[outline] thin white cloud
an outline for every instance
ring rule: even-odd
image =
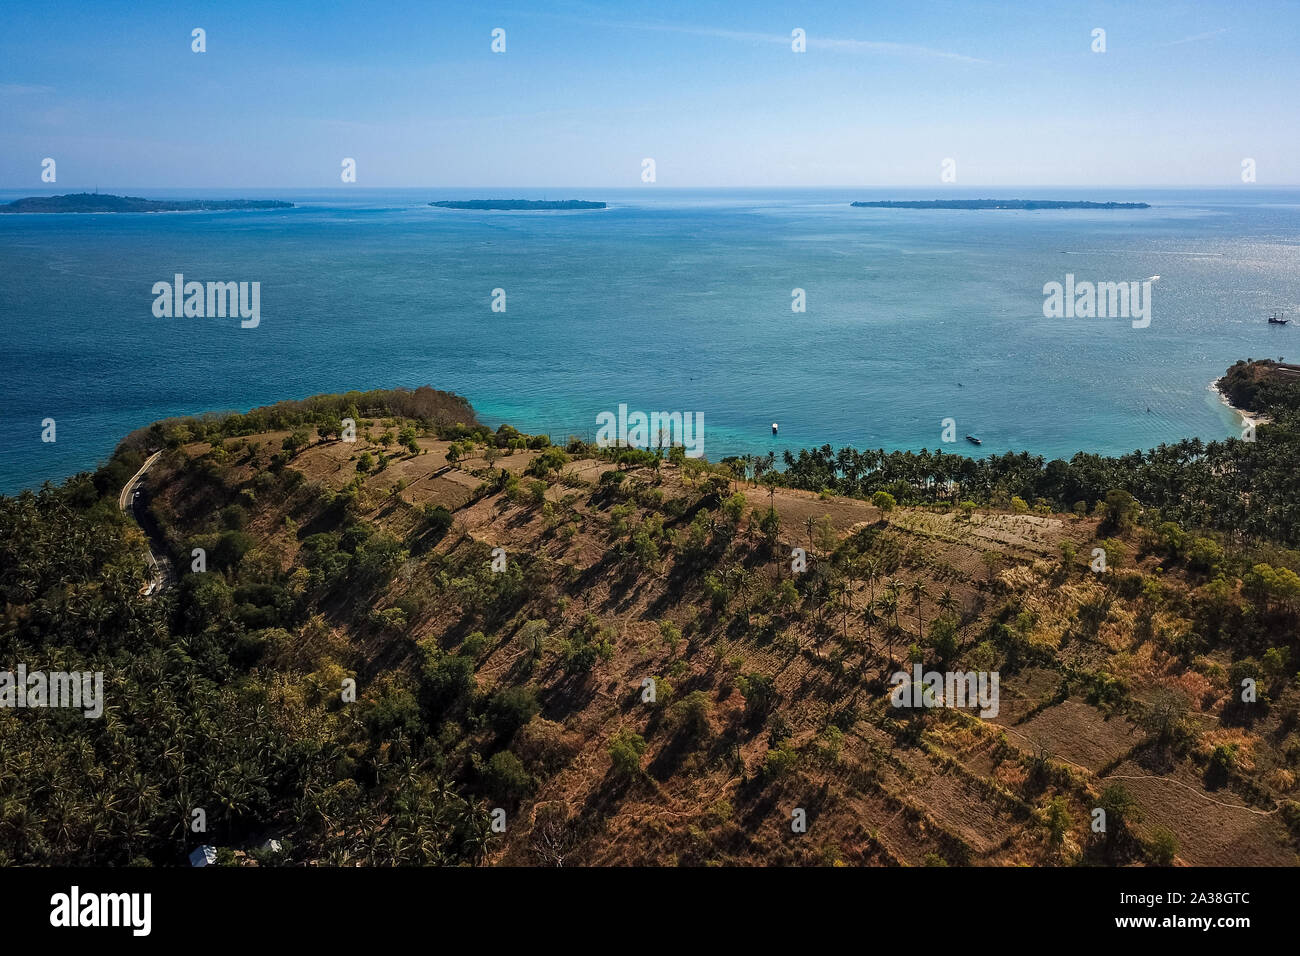
[[[1168,47],[1197,42],[1215,37],[1228,32],[1228,27],[1219,29],[1156,45],[1160,47]]]
[[[821,37],[814,32],[807,35],[806,41],[808,48],[860,53],[914,56],[945,59],[973,64],[990,65],[992,61],[915,44],[845,38]],[[596,25],[619,29],[686,34],[755,43],[790,45],[792,38],[788,35],[771,34],[706,27],[661,23],[596,20],[591,22]]]
[[[888,54],[912,55],[948,59],[964,62],[991,66],[993,61],[918,45],[883,41],[872,41],[852,39],[822,39],[812,35],[808,40],[809,46],[846,50],[852,52],[876,52]]]

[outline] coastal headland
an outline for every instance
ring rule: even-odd
[[[10,613],[33,641],[57,600],[68,603],[63,632],[134,625],[133,605],[177,606],[175,635],[125,634],[151,658],[140,679],[197,688],[185,701],[213,727],[235,726],[225,756],[291,782],[231,822],[220,816],[206,838],[224,852],[250,853],[272,820],[297,863],[465,860],[511,865],[703,863],[809,865],[1228,865],[1245,853],[1258,865],[1295,866],[1300,817],[1287,757],[1294,710],[1294,555],[1244,537],[1234,511],[1245,500],[1275,541],[1295,539],[1291,494],[1274,459],[1299,400],[1280,372],[1245,363],[1228,371],[1229,386],[1255,380],[1279,436],[1108,459],[1082,455],[1072,462],[886,453],[788,459],[784,472],[743,458],[714,461],[487,428],[460,396],[428,389],[326,395],[236,414],[164,421],[130,435],[105,469],[0,509],[33,582]],[[428,789],[414,759],[409,792],[467,826],[501,805],[516,824],[485,846],[466,845],[455,830],[428,830],[428,847],[396,839],[359,846],[352,835],[369,819],[396,837],[420,826],[382,771],[411,739],[437,768],[441,787]],[[948,700],[900,704],[889,683],[915,671],[997,675],[996,698],[982,711]],[[127,569],[107,608],[71,602],[68,574],[96,575],[104,558],[67,571],[73,542],[100,541],[111,564]],[[105,840],[101,856],[171,861],[170,818],[158,812],[157,837]],[[218,665],[261,710],[250,720],[196,675]],[[157,727],[169,701],[138,691],[146,705],[123,726],[121,748]],[[814,792],[818,841],[789,841],[786,811]],[[293,799],[318,776],[329,785],[332,818],[292,813]],[[146,779],[209,787],[198,760],[142,768]],[[138,594],[157,575],[145,565],[149,551],[172,557],[180,579],[161,599]],[[147,463],[149,490],[132,513],[158,529],[146,538],[118,517]],[[62,861],[83,849],[50,824],[48,853]],[[1233,695],[1244,674],[1271,703],[1252,708]],[[75,741],[15,743],[23,760]],[[1109,807],[1111,834],[1089,828],[1095,807]],[[355,682],[355,702],[337,705],[339,683]],[[106,773],[111,797],[127,784]],[[321,768],[294,755],[322,752]]]

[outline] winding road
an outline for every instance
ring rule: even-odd
[[[153,577],[141,592],[147,596],[152,596],[164,590],[174,582],[174,576],[170,561],[163,546],[156,536],[156,529],[152,521],[147,518],[139,485],[148,469],[158,460],[163,452],[159,451],[150,456],[124,487],[119,497],[119,505],[122,511],[130,515],[144,532],[149,543],[148,560]]]

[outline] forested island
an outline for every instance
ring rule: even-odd
[[[1035,200],[1014,199],[1006,200],[968,200],[954,199],[950,200],[905,201],[857,201],[850,204],[854,207],[872,208],[927,209],[982,210],[1049,210],[1072,209],[1146,209],[1151,207],[1147,203]]]
[[[692,460],[681,449],[604,448],[482,425],[464,398],[429,388],[329,395],[238,413],[161,421],[130,434],[101,469],[0,500],[0,666],[103,672],[103,718],[0,703],[0,865],[184,864],[199,844],[216,848],[217,865],[1147,865],[1293,866],[1300,862],[1300,487],[1300,385],[1291,367],[1242,361],[1219,384],[1225,393],[1271,419],[1251,441],[1185,442],[1111,459],[1082,452],[1069,460],[822,448],[793,454]],[[1001,675],[998,713],[891,703],[894,675],[913,670]],[[149,594],[148,551],[167,551],[179,579]],[[124,507],[142,465],[148,539]],[[790,807],[812,807],[809,838],[791,838]]]
[[[28,197],[0,205],[0,213],[18,214],[31,213],[117,213],[217,211],[286,209],[295,207],[291,202],[268,200],[151,200],[142,198],[93,193],[79,193],[46,197]]]
[[[603,209],[607,208],[606,203],[580,200],[547,201],[510,200],[493,200],[441,201],[429,202],[430,206],[442,208],[468,210],[572,210]]]

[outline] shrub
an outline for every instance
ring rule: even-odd
[[[787,743],[768,750],[764,764],[764,771],[767,776],[774,779],[780,778],[790,772],[796,763],[798,755]]]
[[[1216,787],[1227,781],[1237,766],[1236,749],[1235,745],[1221,744],[1212,749],[1207,774],[1209,784]]]
[[[486,792],[493,798],[511,802],[520,800],[526,797],[532,792],[535,782],[518,757],[509,751],[500,751],[487,760],[482,771],[483,782]]]
[[[401,634],[407,627],[407,615],[400,607],[391,607],[383,610],[372,610],[370,617],[371,624],[381,630],[394,634]]]
[[[633,776],[640,773],[640,760],[647,746],[645,741],[639,734],[626,730],[619,730],[609,739],[608,750],[611,758],[613,772],[620,776]]]
[[[1130,529],[1135,522],[1141,508],[1136,499],[1129,493],[1122,490],[1116,489],[1107,492],[1103,506],[1103,524],[1107,531],[1123,533]]]
[[[557,447],[549,447],[530,462],[526,469],[526,475],[542,478],[546,478],[553,472],[558,473],[569,461],[569,457],[564,451]]]
[[[410,555],[396,540],[383,531],[370,536],[356,548],[353,560],[354,575],[358,583],[364,586],[379,587],[387,584],[397,569]]]
[[[927,636],[927,642],[934,650],[941,661],[948,661],[953,659],[958,651],[959,643],[956,624],[950,617],[944,616],[937,619],[932,623],[930,632]]]
[[[1072,823],[1067,802],[1064,797],[1056,797],[1049,802],[1047,809],[1046,820],[1052,846],[1060,846]]]
[[[387,686],[379,695],[365,703],[364,720],[372,739],[385,739],[399,733],[409,738],[420,736],[423,727],[418,705],[414,696],[408,690]]]
[[[1271,678],[1278,679],[1288,676],[1290,652],[1287,647],[1274,647],[1269,649],[1264,653],[1261,664],[1264,670]]]
[[[1186,553],[1186,561],[1188,569],[1209,575],[1217,574],[1224,556],[1223,548],[1212,539],[1205,537],[1195,537]]]
[[[1104,551],[1107,570],[1116,569],[1122,566],[1127,555],[1127,549],[1123,543],[1114,538],[1103,538],[1096,543]]]
[[[761,674],[753,673],[747,675],[743,675],[737,679],[737,686],[746,700],[744,713],[746,721],[757,722],[765,718],[776,703],[775,685],[771,677]]]
[[[502,736],[511,736],[519,728],[528,722],[540,709],[533,690],[528,687],[513,687],[499,691],[490,698],[487,708],[487,717],[493,728]]]
[[[217,569],[228,570],[237,567],[254,544],[253,539],[241,531],[229,531],[221,535],[211,554],[211,562]]]
[[[294,455],[300,450],[308,445],[310,441],[310,437],[308,433],[305,429],[300,429],[294,431],[282,441],[282,449],[291,455]]]
[[[242,530],[247,522],[247,513],[244,508],[237,504],[231,504],[222,509],[220,513],[221,525],[228,530]]]
[[[661,638],[669,647],[675,653],[682,639],[682,634],[681,630],[675,623],[670,620],[661,620],[659,624]]]
[[[425,529],[432,535],[439,538],[450,528],[453,521],[452,513],[443,505],[425,504],[423,511]]]
[[[1157,826],[1153,829],[1148,849],[1148,855],[1153,863],[1160,866],[1169,866],[1173,861],[1178,850],[1178,845],[1175,835],[1168,829],[1162,826]]]
[[[517,636],[517,641],[528,650],[533,660],[541,660],[546,641],[549,636],[549,623],[543,619],[534,619],[526,622],[520,629]]]
[[[711,729],[710,718],[712,706],[707,693],[696,689],[672,705],[671,710],[672,719],[685,735],[694,740],[701,740],[707,737]]]
[[[534,506],[539,506],[544,502],[547,489],[546,482],[539,480],[532,480],[527,485],[529,503]]]
[[[444,716],[462,704],[474,690],[475,682],[473,661],[464,655],[435,653],[431,661],[427,663],[424,669],[421,693],[423,703],[434,717]]]
[[[1128,835],[1130,825],[1141,822],[1141,814],[1137,803],[1121,784],[1112,784],[1103,791],[1097,804],[1106,814],[1107,835],[1109,840],[1118,840]]]

